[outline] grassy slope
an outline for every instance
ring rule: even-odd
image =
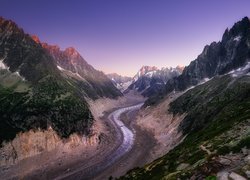
[[[0,70],[1,75],[0,88],[0,143],[5,140],[6,141],[13,139],[18,132],[23,132],[32,129],[41,128],[46,129],[50,126],[62,137],[67,137],[74,132],[81,134],[87,134],[92,124],[92,116],[83,98],[77,94],[77,90],[63,79],[52,74],[52,73],[40,79],[35,85],[27,81],[23,81],[20,77],[14,75],[6,70]]]
[[[163,178],[170,179],[177,179],[177,177],[184,179],[196,173],[200,174],[204,177],[212,175],[221,168],[212,158],[216,156],[229,153],[230,151],[239,152],[243,146],[250,148],[250,135],[249,128],[250,112],[250,76],[246,76],[235,79],[229,76],[217,77],[202,85],[196,87],[190,90],[173,102],[170,109],[174,113],[182,113],[187,112],[188,114],[182,123],[179,128],[187,135],[186,139],[179,145],[164,156],[147,165],[143,168],[139,168],[132,170],[125,176],[120,179],[159,179]],[[189,164],[189,169],[177,171],[177,168],[181,163]],[[201,144],[215,154],[209,155],[200,148]],[[245,131],[241,130],[245,127]]]

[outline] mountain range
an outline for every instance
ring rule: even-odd
[[[158,69],[157,67],[143,66],[134,77],[133,80],[133,81],[129,87],[128,86],[128,90],[135,90],[142,94],[142,95],[147,97],[153,95],[162,89],[168,81],[169,80],[180,75],[183,69],[182,67],[178,66],[175,68],[169,67],[171,68],[164,68]]]
[[[17,134],[33,130],[43,130],[52,129],[63,139],[75,134],[87,136],[91,134],[94,118],[90,110],[89,101],[94,101],[100,98],[118,98],[131,90],[136,91],[148,98],[140,112],[137,118],[142,119],[141,124],[137,124],[143,130],[148,130],[157,141],[156,146],[163,142],[163,146],[169,145],[167,152],[163,151],[157,159],[142,167],[133,169],[119,179],[207,179],[226,178],[237,179],[245,177],[250,179],[250,131],[250,19],[246,17],[234,24],[232,28],[226,29],[221,40],[205,46],[201,54],[186,67],[166,68],[159,69],[153,66],[143,66],[134,77],[124,77],[117,74],[110,74],[106,75],[102,72],[95,69],[72,47],[61,50],[59,46],[46,44],[40,41],[38,37],[27,34],[13,22],[0,17],[0,141],[1,147],[15,138]],[[104,141],[104,145],[115,140],[112,136],[111,141]],[[16,157],[12,146],[11,155]],[[97,138],[105,138],[106,134],[103,134]],[[100,128],[111,128],[107,125]],[[147,124],[149,129],[145,129]]]
[[[164,68],[158,69],[157,67],[153,66],[142,66],[133,78],[121,76],[115,73],[113,74],[108,74],[107,76],[111,79],[118,89],[122,90],[122,92],[126,93],[130,91],[130,90],[134,90],[147,97],[153,95],[163,89],[168,80],[178,76],[182,73],[184,67],[178,66],[175,68],[169,67],[171,68]]]

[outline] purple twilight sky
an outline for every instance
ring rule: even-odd
[[[0,5],[0,16],[14,21],[28,33],[38,35],[41,41],[59,45],[63,49],[70,46],[75,47],[88,62],[96,68],[107,73],[116,72],[122,75],[134,75],[139,68],[143,65],[152,65],[160,67],[183,65],[187,65],[199,55],[206,44],[220,40],[225,29],[245,16],[250,16],[250,0],[211,0],[207,1],[195,0],[70,0],[1,0]]]

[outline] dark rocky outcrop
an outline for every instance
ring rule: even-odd
[[[119,179],[215,179],[220,178],[223,174],[223,178],[247,179],[249,162],[244,159],[249,159],[250,139],[249,133],[250,123],[250,64],[249,60],[250,52],[250,20],[246,17],[234,25],[230,30],[226,30],[224,34],[221,42],[215,43],[205,47],[201,55],[187,66],[180,76],[168,81],[165,90],[153,98],[150,98],[150,103],[158,102],[168,94],[170,98],[173,97],[174,90],[183,91],[183,94],[171,102],[170,107],[167,111],[176,115],[186,115],[178,127],[179,132],[183,133],[184,140],[177,146],[163,156],[150,163],[142,168],[136,168],[128,172],[125,176]]]
[[[184,68],[183,73],[179,76],[168,81],[163,90],[158,92],[156,96],[152,96],[147,103],[149,104],[156,103],[160,99],[166,95],[173,91],[181,91],[185,90],[190,87],[198,84],[207,78],[209,79],[217,75],[225,74],[233,70],[245,65],[250,61],[250,21],[247,16],[240,21],[234,24],[234,25],[230,30],[226,29],[223,36],[222,40],[219,42],[214,42],[209,45],[205,46],[203,52],[193,61],[188,66]]]

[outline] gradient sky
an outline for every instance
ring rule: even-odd
[[[59,45],[63,49],[70,46],[75,47],[87,61],[97,69],[101,70],[107,73],[116,72],[122,75],[134,75],[142,65],[147,65],[161,67],[183,65],[187,65],[201,53],[205,45],[220,40],[225,29],[245,16],[250,16],[250,0],[209,0],[205,1],[197,0],[0,0],[0,16],[14,21],[28,33],[38,35],[41,41]]]

